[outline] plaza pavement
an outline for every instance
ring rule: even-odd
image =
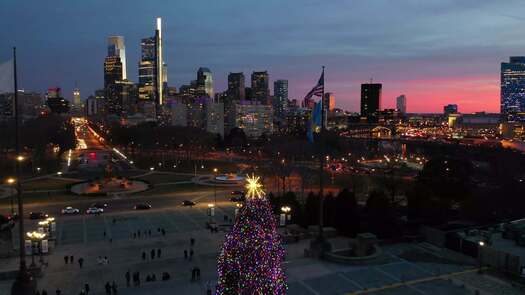
[[[49,266],[43,269],[44,275],[38,279],[39,289],[45,288],[52,295],[57,287],[61,289],[63,294],[78,294],[85,283],[89,283],[93,294],[105,294],[103,286],[106,282],[115,280],[119,287],[119,294],[141,295],[146,294],[206,294],[206,282],[217,282],[216,260],[225,232],[211,233],[203,227],[209,219],[205,203],[193,208],[182,207],[134,212],[107,213],[100,216],[78,216],[59,218],[57,226],[57,244],[52,253],[44,257]],[[504,282],[478,274],[472,266],[457,264],[438,259],[406,260],[404,253],[426,250],[416,244],[401,244],[383,247],[384,255],[365,266],[350,266],[304,257],[304,249],[308,247],[308,240],[286,246],[286,260],[284,265],[288,280],[288,295],[343,294],[353,293],[382,295],[411,294],[474,294],[474,290],[480,290],[480,294],[521,294]],[[131,272],[141,271],[142,287],[125,287],[124,275],[127,270]],[[225,202],[217,206],[215,218],[221,225],[224,213],[231,217],[235,207]],[[196,238],[195,255],[191,261],[183,259],[183,251],[190,248],[190,237]],[[77,263],[65,265],[63,255],[74,255],[76,260],[82,256],[85,261],[81,270]],[[17,268],[17,259],[1,259],[0,270]],[[190,281],[192,267],[201,268],[201,280],[197,282]],[[348,240],[343,238],[331,239],[335,249],[347,247]],[[0,281],[0,295],[9,294],[10,281]],[[150,249],[162,249],[161,259],[150,259]],[[97,256],[107,256],[110,264],[104,265],[97,264]],[[146,275],[155,273],[158,282],[145,282]],[[159,281],[163,271],[170,273],[171,281]],[[141,238],[133,239],[133,233],[142,230]],[[152,237],[144,237],[143,231],[152,230]],[[141,257],[142,251],[146,251],[148,257],[144,262]],[[167,231],[166,237],[157,231],[159,227]]]

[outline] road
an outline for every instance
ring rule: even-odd
[[[24,216],[26,219],[30,212],[40,211],[48,214],[52,216],[61,216],[61,210],[67,206],[71,206],[80,210],[82,214],[95,202],[103,202],[108,204],[107,213],[111,213],[133,211],[133,205],[141,203],[149,203],[153,209],[170,209],[181,206],[182,201],[187,200],[192,200],[199,206],[203,206],[207,207],[209,203],[213,203],[214,199],[214,193],[213,189],[204,189],[199,191],[189,192],[184,192],[164,193],[153,196],[147,196],[135,195],[107,198],[109,197],[81,197],[71,196],[71,200],[66,202],[32,203],[24,205]],[[234,204],[229,201],[229,190],[217,190],[217,203],[225,204],[229,203]],[[8,215],[10,208],[8,204],[4,205],[0,205],[0,214]]]

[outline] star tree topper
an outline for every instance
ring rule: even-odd
[[[247,175],[246,178],[247,183],[245,187],[247,191],[247,199],[259,199],[264,197],[265,193],[260,182],[260,177],[256,176],[252,174],[252,176]]]

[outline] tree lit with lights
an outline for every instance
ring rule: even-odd
[[[281,244],[281,240],[276,228],[276,219],[272,212],[270,204],[266,197],[258,176],[247,177],[246,191],[246,203],[239,211],[232,230],[227,236],[218,260],[218,279],[217,294],[286,294],[285,276],[282,267],[284,256],[284,249]]]

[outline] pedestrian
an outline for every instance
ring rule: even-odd
[[[134,286],[137,286],[138,285],[138,281],[137,274],[135,271],[132,276],[133,276],[133,280]]]
[[[140,281],[141,283],[140,278],[140,272],[137,272],[137,285],[140,286]]]
[[[153,248],[150,253],[151,259],[155,259],[155,251]]]
[[[88,283],[87,282],[84,287],[84,289],[87,295],[88,293],[89,295],[90,287]]]
[[[196,279],[199,280],[200,280],[200,268],[197,267],[196,270]]]
[[[61,294],[61,290],[60,289],[56,289],[56,295],[60,295]]]
[[[109,242],[112,243],[112,237],[110,237]]]
[[[142,253],[142,260],[146,260],[146,253],[144,250]]]
[[[113,218],[113,224],[115,224],[117,220],[115,219],[117,218]]]
[[[109,258],[108,260],[107,256],[104,256],[104,263],[107,264],[109,263]]]
[[[161,248],[157,249],[157,258],[160,258],[161,256],[161,249],[159,249]]]
[[[206,295],[212,295],[211,282],[209,281],[207,281],[206,286],[207,292],[206,290]]]
[[[113,295],[117,295],[117,285],[115,281],[113,281],[111,287],[112,293]]]
[[[81,289],[80,293],[78,294],[81,295],[86,295],[87,294],[84,289]]]
[[[103,233],[104,239],[105,239],[107,234],[106,233],[105,229]]]
[[[158,227],[157,230],[158,233],[162,232],[161,231],[160,227]]]
[[[42,291],[41,295],[48,295],[47,291],[45,289],[43,290]]]
[[[192,270],[191,281],[193,282],[195,280],[196,272],[194,267]]]
[[[126,282],[126,286],[129,287],[130,285],[130,274],[129,269],[125,274]]]
[[[137,235],[136,233],[133,233],[133,239],[136,239]]]
[[[82,268],[84,260],[82,257],[78,259],[79,267]]]
[[[67,256],[64,256],[65,265],[66,264],[68,264],[69,256],[65,255]]]
[[[74,257],[72,254],[69,259],[70,263],[73,264],[74,262]]]
[[[189,258],[191,261],[194,253],[193,249],[190,249],[190,253]]]
[[[184,259],[186,260],[188,257],[188,251],[186,250],[184,250]]]
[[[190,238],[190,245],[193,246],[194,246],[195,242],[195,240],[192,236],[192,238]]]
[[[152,274],[151,279],[152,281],[156,281],[156,275],[154,274]]]
[[[106,295],[111,295],[111,287],[109,282],[106,282],[105,287]]]
[[[148,230],[148,234],[151,238],[151,230]]]
[[[40,292],[37,290],[35,293],[35,295],[40,295]]]
[[[166,232],[164,228],[162,228],[161,231],[163,236],[165,236]]]
[[[140,230],[138,230],[137,233],[138,238],[140,239]]]

